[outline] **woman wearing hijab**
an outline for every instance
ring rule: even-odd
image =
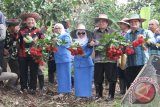
[[[0,65],[2,68],[3,60],[3,56],[4,44],[4,40],[6,36],[6,30],[5,21],[5,17],[1,11],[0,12]]]
[[[54,55],[56,66],[56,72],[58,87],[58,93],[62,95],[69,94],[71,91],[71,54],[69,50],[67,49],[69,48],[72,41],[72,40],[69,34],[65,32],[64,26],[62,24],[58,23],[56,24],[55,24],[54,28],[56,32],[54,32],[58,34],[57,38],[58,40],[62,40],[66,42],[66,44],[62,44],[58,46],[57,45],[58,50]]]
[[[91,48],[88,47],[88,40],[87,33],[85,29],[85,26],[83,24],[79,24],[76,31],[77,38],[76,43],[77,43],[83,48],[84,52],[84,54],[82,55],[78,55],[74,57],[74,78],[75,86],[74,84],[75,92],[75,96],[78,97],[86,98],[86,97],[88,98],[92,96],[92,85],[93,69],[94,63],[93,65],[92,56],[93,48],[89,47]]]

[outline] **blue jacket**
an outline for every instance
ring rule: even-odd
[[[74,67],[89,67],[94,66],[93,61],[91,56],[93,51],[93,48],[89,48],[88,49],[87,44],[81,47],[84,49],[84,56],[83,57],[81,56],[75,56],[74,59]]]
[[[137,46],[139,47],[134,48],[135,53],[132,55],[128,55],[127,60],[127,65],[130,66],[137,66],[146,64],[149,58],[149,54],[148,50],[144,50],[142,46]],[[125,37],[127,41],[131,41],[131,42],[138,38],[138,35],[141,34],[144,36],[145,39],[146,37],[150,39],[149,40],[153,43],[155,43],[155,39],[153,33],[148,31],[141,28],[140,28],[135,32],[133,33],[132,31],[128,32],[125,36]]]
[[[71,54],[69,50],[66,48],[69,48],[71,44],[72,40],[69,34],[68,33],[64,33],[66,34],[63,34],[59,36],[58,37],[59,40],[66,40],[64,41],[68,43],[63,45],[57,46],[58,50],[54,55],[55,61],[57,63],[71,62]]]

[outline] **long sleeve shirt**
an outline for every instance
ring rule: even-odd
[[[100,32],[102,31],[99,29],[95,30],[94,33],[94,38],[96,41],[95,52],[95,60],[94,58],[95,63],[106,63],[107,62],[116,63],[116,61],[115,60],[111,60],[108,58],[106,56],[105,52],[103,52],[96,50],[97,47],[102,45],[101,44],[99,41],[102,37],[103,36],[106,34],[110,34],[113,33],[113,30],[109,28],[107,28],[107,30],[106,28],[104,32]]]
[[[135,50],[134,54],[130,55],[128,55],[127,60],[127,65],[128,67],[133,66],[138,66],[146,64],[149,58],[149,51],[144,49],[145,48],[141,46],[137,46],[139,47],[134,48],[134,52]],[[148,31],[141,28],[138,29],[134,32],[130,31],[125,35],[126,41],[128,41],[132,42],[136,39],[137,39],[139,34],[141,34],[145,37],[143,38],[148,38],[149,41],[153,43],[155,43],[155,39],[153,33]]]
[[[59,41],[60,40],[64,40],[66,43],[67,44],[63,44],[59,46],[57,46],[58,50],[54,55],[55,61],[56,63],[60,63],[71,62],[72,61],[71,56],[71,52],[67,49],[70,47],[72,40],[72,39],[68,33],[64,33],[66,34],[62,34],[58,36]]]
[[[32,47],[34,43],[25,43],[23,39],[26,33],[28,36],[29,33],[35,30],[36,29],[38,28],[34,27],[31,29],[30,29],[26,27],[22,29],[20,29],[19,34],[19,42],[20,40],[19,45],[19,56],[22,57],[26,57],[27,55],[26,49],[28,49]],[[37,33],[32,34],[34,35],[29,35],[30,36],[33,38],[39,37],[37,38],[40,39],[44,38],[44,35],[41,33],[37,32]]]

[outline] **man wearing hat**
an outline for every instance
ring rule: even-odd
[[[130,24],[125,20],[128,20],[128,18],[123,18],[122,20],[117,22],[117,23],[119,26],[121,30],[121,35],[124,36],[125,36],[125,35],[130,29]]]
[[[132,55],[128,55],[127,58],[127,66],[125,74],[126,78],[127,88],[129,88],[131,84],[134,80],[144,65],[145,64],[146,64],[149,58],[149,55],[148,50],[146,45],[145,47],[141,45],[142,46],[135,47],[134,50],[134,54]],[[141,23],[145,21],[146,19],[141,18],[138,14],[135,14],[131,15],[131,17],[127,20],[130,24],[131,31],[129,31],[125,36],[126,40],[132,42],[140,36],[143,36],[144,38],[148,38],[148,41],[147,39],[146,44],[155,43],[155,39],[154,38],[153,33],[143,29],[142,27],[141,29]]]
[[[119,84],[120,86],[120,95],[124,95],[126,91],[126,85],[125,80],[126,82],[125,78],[125,76],[124,72],[126,71],[122,70],[122,65],[121,67],[123,58],[122,57],[118,60],[120,60],[120,63],[118,69]],[[117,23],[119,26],[121,30],[121,35],[124,36],[125,36],[126,33],[129,32],[130,28],[130,24],[127,22],[125,21],[129,19],[127,18],[123,18],[122,20],[117,22]]]
[[[155,44],[150,45],[150,54],[152,55],[156,55],[154,54],[159,55],[160,55],[160,46],[158,46],[160,43],[160,36],[159,29],[160,31],[159,26],[159,21],[155,19],[151,19],[153,20],[150,20],[149,25],[149,29],[154,33],[154,37],[156,40],[157,47]]]
[[[28,71],[30,71],[30,82],[29,86],[30,92],[31,94],[35,94],[37,83],[38,66],[40,66],[35,61],[27,52],[27,50],[31,48],[33,46],[37,39],[41,39],[45,37],[44,36],[43,34],[39,32],[34,32],[39,30],[35,27],[36,21],[38,21],[40,19],[40,15],[39,14],[35,12],[30,12],[32,13],[24,13],[20,15],[20,18],[24,21],[25,21],[27,26],[20,29],[19,32],[19,38],[20,42],[19,47],[19,52],[20,74],[20,78],[21,88],[22,92],[26,92],[28,88],[27,84],[28,80]],[[28,69],[29,67],[30,69],[30,70]],[[32,33],[33,32],[35,33]]]
[[[66,19],[60,22],[62,23],[64,27],[66,32],[70,33],[70,29],[71,25],[69,21],[69,19]]]
[[[17,32],[18,32],[16,28],[20,27],[18,26],[19,24],[19,20],[17,19],[10,19],[6,21],[7,28],[6,35],[5,43],[4,48],[4,61],[3,72],[7,72],[7,63],[8,63],[11,70],[11,72],[13,72],[17,74],[19,78],[19,71],[18,55],[18,36]],[[17,81],[18,83],[18,78]]]
[[[94,62],[95,60],[94,73],[94,80],[96,91],[96,99],[98,99],[103,96],[103,84],[102,86],[104,79],[104,75],[105,73],[105,78],[108,80],[109,84],[109,95],[107,99],[107,101],[110,101],[114,99],[115,90],[117,75],[116,71],[117,65],[115,60],[110,60],[105,56],[100,53],[102,52],[96,51],[95,52],[95,57]],[[108,19],[107,15],[103,14],[100,14],[98,18],[95,18],[95,22],[97,23],[98,27],[99,28],[94,31],[94,38],[90,43],[91,46],[94,46],[95,44],[95,50],[96,50],[96,46],[100,46],[102,44],[98,42],[104,34],[109,34],[113,33],[113,31],[110,27],[109,29],[109,25],[111,25],[112,21],[109,19]]]

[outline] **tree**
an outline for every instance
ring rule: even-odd
[[[0,8],[0,10],[4,10],[3,11],[7,17],[8,18],[18,18],[20,14],[26,12],[30,12],[34,11],[39,13],[42,17],[41,23],[45,23],[49,20],[60,21],[58,20],[63,20],[64,18],[68,18],[72,12],[73,4],[74,1],[68,0],[2,0],[0,4],[3,5]]]
[[[125,17],[128,17],[130,14],[135,13],[140,13],[140,9],[143,7],[147,6],[151,6],[151,18],[153,18],[160,19],[159,16],[160,7],[159,0],[140,0],[136,1],[132,0],[132,2],[128,2],[126,5],[122,4],[121,5],[117,5],[116,0],[1,0],[0,3],[1,7],[0,8],[5,14],[8,18],[18,18],[21,13],[34,11],[39,13],[42,17],[42,20],[39,22],[41,26],[51,20],[55,22],[57,22],[61,21],[65,19],[70,19],[74,29],[78,23],[82,23],[86,25],[88,29],[92,30],[93,29],[95,24],[94,22],[94,18],[98,16],[98,14],[103,13],[107,14],[108,16],[113,22],[112,26],[116,29],[118,29],[118,25],[115,23]]]

